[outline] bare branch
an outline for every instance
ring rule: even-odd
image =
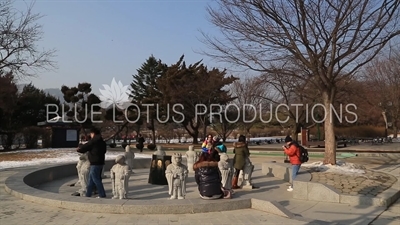
[[[293,77],[300,81],[312,84],[316,91],[320,93],[324,106],[328,107],[335,102],[335,96],[338,91],[339,83],[350,78],[365,65],[376,57],[391,40],[400,35],[400,0],[349,0],[345,1],[331,0],[316,0],[312,1],[296,0],[217,0],[217,7],[209,7],[210,22],[219,28],[222,36],[217,38],[211,37],[203,32],[203,42],[211,51],[201,52],[217,60],[230,63],[266,74],[272,78],[277,74]],[[336,149],[334,127],[333,123],[324,123],[325,132],[326,154],[325,163],[336,163]],[[328,109],[325,116],[329,119],[331,115]],[[279,87],[282,83],[276,83],[275,87]],[[299,72],[299,68],[307,73]]]
[[[18,77],[21,78],[35,75],[42,70],[55,69],[57,64],[52,60],[55,56],[56,50],[52,49],[48,50],[41,49],[37,44],[41,41],[43,36],[42,25],[38,24],[38,20],[42,19],[42,15],[33,12],[34,3],[29,4],[25,12],[19,11],[12,7],[13,2],[9,0],[0,3],[0,70],[5,71],[10,71]]]

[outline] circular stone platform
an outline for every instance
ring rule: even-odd
[[[169,200],[168,187],[167,185],[153,185],[148,183],[149,169],[136,169],[130,178],[129,183],[128,200],[155,200],[159,201],[164,200],[168,200],[172,201],[179,202],[179,200]],[[36,188],[41,190],[59,194],[69,196],[80,188],[80,185],[74,187],[69,185],[76,183],[78,180],[76,176],[72,176],[56,180],[52,182],[43,183],[43,184],[36,186]],[[187,180],[187,184],[186,193],[187,191],[186,199],[198,199],[199,196],[193,174],[189,174]],[[110,177],[108,172],[104,172],[107,178],[103,179],[103,184],[106,191],[107,198],[112,198],[112,186]],[[81,198],[83,197],[77,196],[72,196],[74,198]],[[119,201],[125,201],[124,199]]]
[[[254,171],[253,176],[253,182],[261,188],[250,190],[237,190],[233,199],[203,200],[199,197],[196,184],[194,180],[194,174],[190,174],[188,178],[186,199],[182,200],[169,200],[168,187],[161,185],[152,185],[147,183],[149,171],[150,159],[135,159],[135,169],[130,179],[129,188],[129,199],[111,199],[111,180],[106,177],[103,181],[106,190],[107,198],[102,199],[74,196],[70,195],[81,188],[69,186],[77,181],[76,164],[68,164],[31,169],[33,167],[23,169],[18,173],[10,177],[5,181],[6,191],[11,194],[22,199],[33,202],[50,206],[80,211],[107,213],[130,214],[179,214],[213,212],[251,208],[290,218],[295,216],[273,199],[265,199],[265,195],[259,193],[267,191],[272,192],[270,196],[282,196],[286,191],[284,187],[286,182],[272,180],[262,175],[260,169]],[[110,167],[113,165],[113,161],[108,161],[105,167],[105,171],[109,171]],[[105,175],[110,175],[106,172]]]

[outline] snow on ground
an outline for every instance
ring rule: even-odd
[[[7,158],[11,158],[11,160],[6,160],[2,161],[0,160],[0,170],[10,168],[11,168],[40,165],[47,164],[56,164],[67,163],[72,162],[77,163],[79,156],[75,149],[35,149],[31,150],[24,150],[9,152],[4,152],[0,153],[0,159],[1,159],[3,154],[14,154],[20,158],[25,154],[26,155],[34,153],[41,154],[41,156],[37,158],[33,157],[28,157],[28,160],[23,160],[13,161],[11,156]],[[115,159],[119,155],[123,154],[123,151],[108,151],[106,154],[106,160]],[[152,156],[145,154],[135,153],[135,158],[149,158]]]
[[[325,165],[324,166],[323,162],[318,162],[308,163],[302,164],[302,167],[308,168],[312,169],[316,171],[323,172],[340,174],[353,175],[357,175],[364,174],[365,172],[365,168],[352,163],[347,163],[343,161],[338,160],[336,165],[327,164]]]

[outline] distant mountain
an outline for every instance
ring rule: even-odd
[[[43,89],[43,91],[59,99],[61,101],[59,102],[64,102],[63,94],[62,93],[60,89],[58,88],[46,88],[48,89]]]
[[[44,92],[49,94],[59,99],[61,103],[64,102],[63,93],[62,95],[61,89],[57,88],[46,88],[48,89],[43,89]],[[23,88],[28,84],[18,84],[16,85],[17,87],[20,94],[23,90]]]
[[[16,84],[19,94],[20,93],[24,90],[22,89],[28,84]]]

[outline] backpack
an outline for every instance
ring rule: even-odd
[[[306,150],[302,145],[298,145],[298,146],[300,153],[300,158],[299,156],[301,163],[303,163],[308,162],[309,159],[308,154],[307,148]]]

